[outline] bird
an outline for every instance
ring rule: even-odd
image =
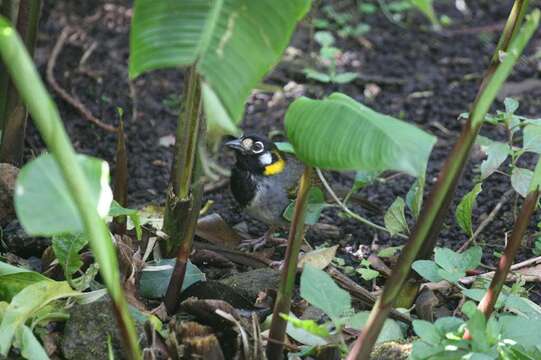
[[[255,251],[268,243],[284,243],[285,239],[273,238],[272,234],[278,229],[290,225],[283,215],[286,209],[294,199],[300,178],[304,171],[304,164],[292,154],[280,151],[275,143],[264,137],[252,134],[239,137],[223,144],[234,151],[236,156],[236,161],[231,171],[230,182],[230,187],[234,198],[246,214],[266,224],[269,228],[262,237],[245,241],[241,246],[250,247]],[[349,196],[360,205],[373,213],[382,213],[381,208],[361,196]],[[312,186],[321,186],[318,178],[311,178]],[[335,193],[348,193],[349,189],[335,189]]]
[[[296,188],[304,170],[304,164],[291,154],[280,151],[275,143],[266,138],[256,135],[244,135],[239,138],[226,142],[225,146],[234,150],[236,157],[236,162],[231,171],[230,186],[233,196],[245,213],[267,225],[269,229],[262,237],[245,242],[244,245],[252,245],[254,251],[270,242],[279,242],[279,239],[273,238],[272,234],[279,228],[285,227],[289,224],[282,214],[294,198]]]

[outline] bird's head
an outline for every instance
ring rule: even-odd
[[[275,175],[283,171],[285,167],[285,159],[273,142],[265,138],[255,135],[245,135],[241,137],[225,143],[225,145],[235,151],[237,162],[236,166],[244,170],[254,173],[270,176]]]

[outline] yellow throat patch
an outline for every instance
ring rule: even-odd
[[[275,175],[281,173],[285,168],[286,163],[285,160],[280,157],[278,160],[269,165],[265,166],[264,171],[264,175],[269,176]]]

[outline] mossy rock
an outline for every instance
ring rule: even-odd
[[[376,345],[371,355],[370,360],[404,360],[408,359],[411,353],[412,349],[412,344],[411,339],[406,339],[399,341],[390,341],[379,344]]]

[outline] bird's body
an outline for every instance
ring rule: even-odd
[[[278,227],[288,225],[283,216],[284,211],[291,201],[291,193],[296,187],[303,172],[303,166],[301,162],[291,155],[279,153],[280,159],[277,161],[284,161],[284,169],[272,174],[259,173],[237,166],[232,169],[231,178],[231,190],[236,200],[248,215],[270,226]]]

